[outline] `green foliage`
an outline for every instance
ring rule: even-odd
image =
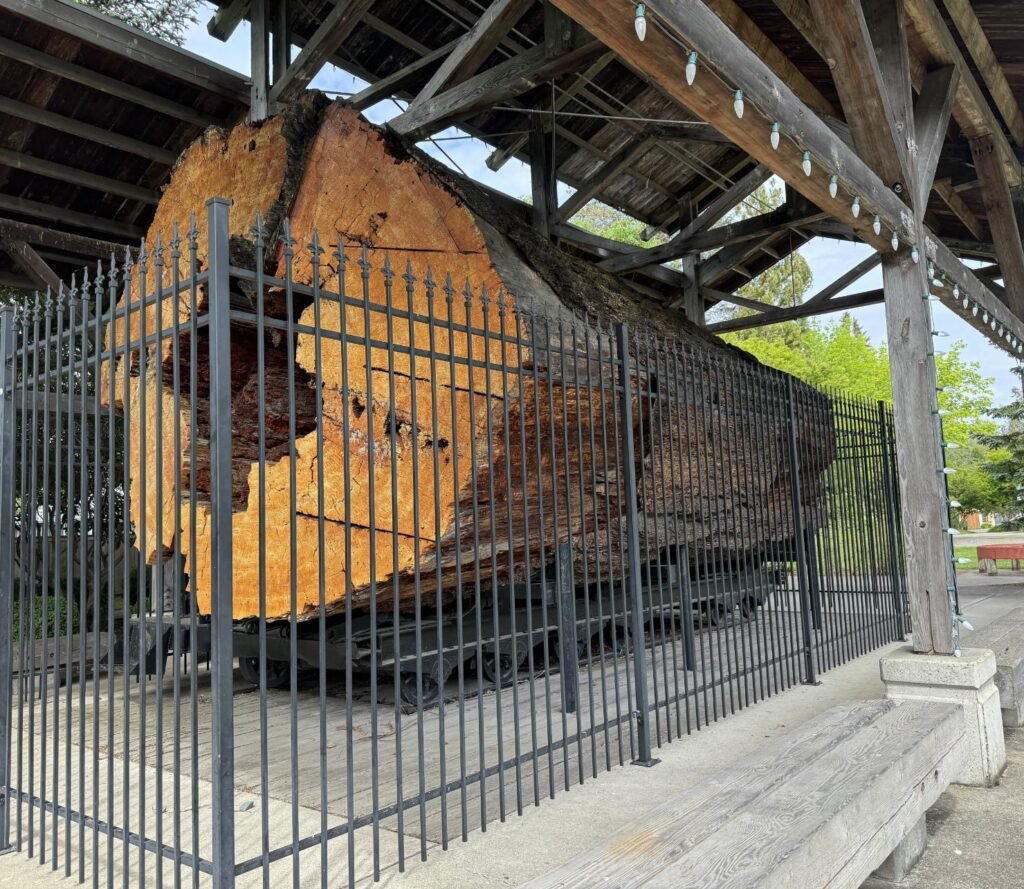
[[[48,593],[45,597],[38,595],[24,602],[25,608],[21,611],[22,597],[16,595],[12,604],[13,641],[32,638],[38,639],[63,637],[68,634],[68,603],[66,595],[60,597],[55,608],[53,595]],[[71,601],[71,635],[79,631],[79,619],[77,602]]]
[[[1021,387],[1015,390],[1015,398],[1009,404],[989,410],[989,415],[1002,423],[1001,429],[980,436],[981,442],[996,452],[988,467],[995,480],[1006,492],[1008,503],[1016,512],[1020,506],[1019,498],[1024,497],[1024,368],[1018,366],[1012,370],[1022,382]]]
[[[955,520],[962,525],[967,515],[974,512],[998,511],[1012,505],[1015,499],[1015,492],[993,474],[992,467],[993,459],[1001,459],[999,452],[994,452],[978,440],[972,440],[965,446],[949,453],[949,463],[957,472],[947,478],[950,496],[962,505],[954,511]]]
[[[180,45],[183,43],[186,30],[197,21],[196,12],[201,5],[200,0],[77,0],[80,4],[121,20],[152,35]]]
[[[664,234],[658,234],[645,242],[640,236],[645,227],[643,223],[609,206],[596,201],[591,201],[580,210],[572,219],[572,223],[589,232],[636,247],[650,247],[664,243],[667,239]]]

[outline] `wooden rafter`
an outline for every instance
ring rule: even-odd
[[[946,206],[954,213],[976,240],[980,241],[987,240],[987,229],[983,223],[970,208],[952,185],[949,179],[934,181],[933,189]]]
[[[615,273],[626,272],[649,265],[662,263],[685,254],[686,250],[679,252],[679,248],[697,233],[711,227],[723,218],[743,200],[770,178],[771,171],[763,165],[758,165],[713,199],[694,220],[684,227],[671,239],[664,244],[650,248],[640,248],[628,254],[608,260],[599,265],[606,270]]]
[[[159,195],[156,190],[143,187],[109,177],[85,171],[63,164],[57,163],[0,147],[0,165],[32,172],[42,176],[62,181],[154,205],[158,202]]]
[[[809,306],[820,305],[827,302],[868,273],[879,266],[881,262],[881,255],[876,253],[868,257],[808,299],[804,301],[804,305]]]
[[[1018,145],[1024,146],[1024,115],[1003,70],[976,15],[969,0],[944,0],[945,6],[968,51],[971,55],[985,83],[1011,134]]]
[[[135,240],[144,236],[145,230],[138,226],[96,216],[78,211],[61,208],[58,213],[61,224],[96,232],[100,232],[131,240]],[[0,194],[0,210],[30,217],[40,222],[51,223],[56,215],[52,206],[36,200]]]
[[[122,257],[126,248],[121,244],[55,230],[41,226],[0,218],[0,239],[6,240],[23,241],[27,243],[51,248],[65,253],[106,259],[115,254]]]
[[[839,111],[807,78],[790,59],[750,18],[734,0],[706,0],[706,4],[724,21],[743,42],[762,58],[793,90],[808,106],[823,114],[838,117]]]
[[[899,93],[886,87],[886,77],[891,76],[890,67],[899,67],[899,61],[891,57],[905,51],[901,5],[890,0],[884,0],[884,6],[874,3],[869,6],[861,0],[835,0],[829,3],[812,3],[811,7],[818,30],[824,40],[828,62],[854,142],[860,154],[889,185],[910,182],[908,140],[912,137],[909,131],[909,78],[906,85],[907,100],[902,103],[893,98]],[[873,16],[869,28],[868,13]]]
[[[981,183],[987,218],[1005,284],[1008,305],[1017,317],[1024,318],[1024,249],[1008,186],[995,144],[991,138],[985,137],[971,141],[972,154]]]
[[[413,82],[425,71],[438,64],[451,53],[460,40],[453,40],[436,50],[424,55],[390,75],[379,79],[351,97],[350,104],[361,111],[400,92]]]
[[[585,182],[580,184],[575,193],[552,213],[552,223],[558,223],[570,219],[602,190],[629,165],[651,148],[652,140],[648,138],[639,140],[627,139],[626,143]]]
[[[50,54],[24,45],[4,37],[0,37],[0,55],[11,58],[41,70],[128,101],[132,103],[202,127],[223,124],[223,120],[186,105],[181,104],[165,97]]]
[[[934,259],[937,268],[965,289],[1005,328],[1024,341],[1024,325],[1000,304],[998,298],[925,228],[918,226],[904,204],[879,177],[751,51],[702,3],[680,5],[663,0],[652,0],[647,9],[687,45],[697,50],[704,62],[723,73],[723,80],[711,76],[699,77],[691,87],[679,75],[685,65],[684,50],[657,28],[649,29],[646,42],[641,44],[615,8],[578,0],[552,0],[633,67],[662,82],[665,91],[731,138],[735,144],[779,174],[797,190],[855,231],[857,236],[884,253],[891,252],[890,236],[894,229],[903,240],[923,244],[922,253]],[[859,196],[865,212],[856,219],[848,206],[830,196],[822,159],[850,192]],[[743,121],[732,114],[731,91],[741,87],[750,100]],[[779,121],[789,138],[774,152],[765,135],[774,121]],[[801,169],[803,150],[808,150],[819,165],[808,178]],[[948,306],[973,325],[976,321],[950,299]],[[872,230],[872,215],[878,214],[883,229],[878,236]]]
[[[914,109],[915,139],[917,148],[916,165],[916,205],[923,210],[927,203],[928,196],[933,189],[934,181],[949,124],[954,98],[959,81],[959,74],[955,66],[946,66],[928,73]]]
[[[573,70],[601,51],[602,47],[598,41],[590,41],[552,59],[543,45],[532,47],[521,54],[479,74],[427,101],[410,108],[390,121],[388,127],[403,139],[417,141],[461,118],[533,89],[539,84]]]
[[[989,136],[993,139],[999,157],[1004,165],[1009,185],[1016,185],[1021,183],[1020,165],[994,113],[958,47],[934,0],[903,0],[909,18],[935,64],[956,66],[960,76],[954,104],[953,116],[966,136],[971,139]]]
[[[0,242],[0,246],[14,261],[16,265],[38,285],[40,289],[51,288],[55,290],[60,289],[61,283],[59,277],[27,242],[19,240],[5,239]]]
[[[506,35],[532,4],[533,0],[492,0],[490,5],[470,28],[468,32],[457,44],[445,60],[416,96],[413,105],[435,97],[448,83],[459,83],[476,73]]]
[[[794,307],[781,309],[769,308],[756,315],[727,320],[709,325],[708,330],[713,333],[725,333],[755,328],[840,311],[844,311],[884,302],[884,291],[880,289],[839,297],[834,297],[822,304],[810,305],[806,303]]]
[[[169,166],[173,165],[177,159],[177,153],[158,146],[65,116],[42,108],[5,97],[0,97],[0,112],[64,133],[145,158]]]
[[[272,86],[269,95],[270,104],[285,102],[301,94],[323,66],[353,31],[372,4],[373,0],[338,0],[312,36],[306,42],[299,54],[281,77]]]

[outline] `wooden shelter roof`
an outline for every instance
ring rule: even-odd
[[[4,0],[0,5],[0,284],[20,286],[48,284],[46,267],[61,278],[91,258],[109,252],[109,244],[135,243],[144,233],[168,173],[181,151],[209,125],[225,124],[239,117],[249,105],[249,83],[237,74],[78,5],[60,0]]]

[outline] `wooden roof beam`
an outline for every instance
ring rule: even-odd
[[[949,178],[935,181],[933,185],[934,191],[950,210],[955,214],[977,241],[987,240],[987,232],[983,223],[973,212],[959,194],[956,188]]]
[[[413,105],[435,97],[448,83],[458,83],[477,73],[480,68],[502,40],[532,4],[534,0],[493,0],[416,96]]]
[[[926,77],[919,97],[914,107],[914,139],[917,147],[916,160],[916,181],[918,192],[914,197],[915,203],[923,212],[927,205],[929,195],[933,189],[935,177],[949,125],[954,98],[959,81],[959,73],[953,65],[931,71]]]
[[[390,75],[374,82],[350,98],[349,103],[360,112],[380,101],[385,100],[399,93],[423,72],[436,65],[456,48],[460,40],[456,39],[433,51],[419,58]]]
[[[0,239],[9,240],[18,240],[64,252],[91,257],[107,259],[113,254],[122,256],[126,245],[64,232],[37,225],[0,218]]]
[[[43,290],[48,287],[58,291],[61,286],[60,278],[29,244],[19,240],[3,239],[0,244],[21,270]]]
[[[738,204],[770,178],[771,172],[765,165],[759,164],[712,200],[693,221],[682,227],[674,237],[662,245],[650,248],[639,248],[628,254],[605,261],[598,266],[613,273],[623,273],[654,264],[660,264],[685,254],[685,250],[678,252],[680,247],[697,233],[709,228],[726,216]]]
[[[905,90],[894,89],[885,79],[892,77],[892,69],[910,68],[906,63],[907,51],[904,36],[901,5],[890,0],[835,0],[829,3],[811,3],[811,9],[827,53],[826,57],[858,152],[890,187],[901,188],[913,179],[909,166],[908,141],[913,137],[909,131],[910,86],[908,74]]]
[[[135,86],[6,38],[0,36],[0,55],[12,58],[22,63],[158,112],[203,128],[224,123],[222,119]]]
[[[544,82],[573,70],[603,49],[598,41],[592,40],[553,58],[549,56],[545,46],[538,45],[483,72],[419,105],[410,107],[403,113],[389,121],[388,126],[397,136],[409,141],[419,141],[458,120],[528,91]]]
[[[0,194],[0,211],[4,211],[24,215],[43,222],[51,223],[57,215],[61,224],[84,229],[88,231],[109,234],[133,241],[145,236],[145,230],[137,226],[64,208],[56,208],[45,203],[25,198]]]
[[[989,91],[1011,134],[1018,145],[1024,146],[1024,115],[1003,70],[973,9],[970,0],[944,0],[945,6],[968,51],[971,55]]]
[[[936,65],[955,65],[960,76],[954,106],[953,115],[964,134],[970,139],[990,136],[993,140],[998,154],[1006,169],[1007,182],[1013,186],[1021,183],[1020,166],[999,122],[957,45],[934,0],[903,0],[907,15]]]
[[[171,167],[177,161],[178,153],[96,126],[12,99],[0,96],[0,113],[6,114],[67,134],[148,159]]]
[[[905,205],[858,156],[747,47],[702,3],[680,5],[663,0],[648,2],[648,12],[700,53],[703,61],[723,73],[724,81],[712,76],[699,77],[690,87],[680,75],[686,63],[684,51],[656,27],[649,29],[646,42],[637,41],[630,21],[615,7],[578,0],[551,0],[632,66],[661,81],[666,92],[721,131],[752,156],[768,166],[809,199],[854,229],[858,237],[883,252],[891,252],[891,230],[895,230],[906,244],[918,240],[916,221]],[[1024,342],[1024,324],[926,228],[922,253],[934,258],[936,267],[966,290],[1010,331]],[[834,173],[852,194],[860,195],[863,212],[856,219],[846,205],[831,198],[828,191],[828,174]],[[732,90],[741,88],[750,99],[744,120],[737,119],[732,108]],[[765,137],[773,121],[779,121],[788,137],[776,152]],[[808,178],[801,169],[803,150],[809,150],[817,165]],[[950,298],[946,305],[973,324],[971,316]],[[884,227],[879,236],[872,231],[873,215],[877,213]]]
[[[359,23],[372,4],[374,0],[338,0],[314,33],[306,42],[299,54],[270,89],[269,98],[270,105],[286,102],[299,96]]]
[[[576,214],[641,154],[645,154],[654,142],[651,138],[636,140],[630,139],[585,182],[581,183],[573,195],[551,213],[551,224],[557,224],[569,220]]]
[[[244,105],[248,104],[249,89],[245,79],[230,69],[214,64],[195,54],[151,36],[138,29],[76,3],[59,0],[5,0],[5,8],[18,16],[100,48],[118,57],[157,71],[171,80],[188,83]]]
[[[154,205],[159,202],[159,193],[154,189],[149,189],[115,179],[6,149],[0,147],[0,165],[31,172],[62,181]]]
[[[230,0],[232,1],[219,7],[207,23],[207,30],[210,36],[222,41],[227,41],[245,16],[249,13],[250,0]]]
[[[761,327],[839,311],[848,311],[852,309],[884,302],[884,290],[878,289],[840,297],[835,297],[820,304],[810,305],[806,303],[790,308],[769,309],[757,315],[743,317],[708,325],[708,331],[714,333],[725,333]]]
[[[981,183],[987,218],[1005,285],[1007,303],[1016,316],[1024,319],[1024,248],[1009,189],[994,141],[989,137],[971,140],[972,153]]]
[[[881,254],[875,253],[868,257],[808,299],[802,305],[811,306],[827,302],[868,273],[880,265],[882,259]]]

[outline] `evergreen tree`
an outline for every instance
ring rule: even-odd
[[[81,4],[118,19],[152,35],[180,45],[183,43],[185,33],[190,26],[198,21],[195,13],[201,4],[200,0],[78,0]]]
[[[1024,367],[1019,366],[1013,369],[1021,383],[1014,391],[1015,398],[1008,404],[990,410],[988,415],[1003,422],[1000,431],[978,436],[982,442],[996,453],[987,466],[987,470],[997,485],[1005,507],[1016,513],[1021,510],[1021,503],[1024,496]]]

